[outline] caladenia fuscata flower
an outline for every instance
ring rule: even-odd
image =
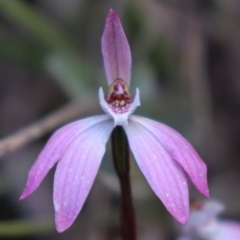
[[[191,212],[189,220],[187,224],[181,228],[181,236],[176,240],[203,240],[201,239],[208,240],[240,240],[240,223],[236,221],[222,219],[218,216],[224,211],[224,205],[218,201],[214,200],[209,201],[203,202],[194,201],[191,205]]]
[[[161,200],[169,212],[181,223],[185,224],[189,216],[189,199],[187,174],[200,192],[205,196],[209,196],[207,181],[207,171],[206,166],[189,142],[173,129],[161,123],[142,117],[131,115],[140,104],[140,94],[138,88],[133,99],[129,89],[131,74],[131,52],[119,18],[112,9],[107,17],[102,40],[102,50],[105,68],[109,89],[105,97],[102,87],[99,91],[99,98],[100,104],[106,115],[96,116],[73,122],[57,130],[50,139],[38,157],[35,163],[30,170],[26,188],[19,199],[23,199],[32,194],[56,162],[58,162],[54,180],[54,189],[53,198],[57,231],[62,232],[71,226],[79,213],[88,195],[99,168],[102,159],[105,152],[106,144],[115,126],[121,126],[126,134],[130,148],[140,169],[154,192]]]

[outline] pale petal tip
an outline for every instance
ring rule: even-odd
[[[110,9],[107,16],[106,21],[108,23],[115,22],[116,21],[120,21],[118,14],[112,9]]]
[[[209,198],[210,196],[209,187],[208,189],[207,174],[207,169],[205,166],[206,170],[205,168],[205,174],[202,174],[200,175],[198,184],[195,182],[194,184],[199,191],[200,193]]]
[[[186,225],[188,221],[188,218],[185,218],[179,221],[182,225]]]
[[[184,225],[188,222],[189,218],[189,213],[185,214],[181,216],[175,217],[175,218],[180,224]]]
[[[67,230],[67,229],[73,224],[69,222],[71,221],[66,221],[68,220],[61,215],[64,215],[60,213],[62,212],[57,210],[60,210],[55,208],[57,208],[57,206],[54,202],[55,212],[55,223],[57,232],[61,233]]]
[[[60,224],[56,224],[56,229],[58,233],[61,233],[65,231],[66,230],[68,229],[66,228],[69,228],[64,225]]]
[[[197,185],[198,184],[194,183],[195,186],[200,193],[206,197],[210,198],[208,197],[210,197],[210,193],[207,182],[205,180],[203,184],[201,181],[201,183]]]
[[[32,190],[28,188],[30,187],[26,186],[19,199],[19,201],[24,199],[28,197],[30,195],[32,195],[30,194],[34,191],[30,191]]]
[[[208,188],[206,188],[204,192],[201,193],[205,196],[205,197],[210,198],[210,193]]]
[[[136,93],[135,97],[134,102],[133,102],[136,107],[140,106],[141,105],[140,98],[140,91],[137,87],[136,89]]]
[[[111,8],[109,11],[107,18],[112,17],[117,17],[118,19],[118,16],[116,12]]]
[[[19,201],[20,201],[26,198],[28,196],[23,192],[19,199]]]

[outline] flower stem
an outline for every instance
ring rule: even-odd
[[[131,191],[130,174],[130,169],[129,148],[128,141],[125,133],[122,127],[118,126],[113,129],[111,138],[112,142],[112,150],[114,166],[116,170],[120,182],[121,196],[121,232],[123,240],[136,240],[136,229],[135,216],[133,204]]]

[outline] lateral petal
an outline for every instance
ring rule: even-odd
[[[85,201],[90,190],[100,165],[103,155],[104,155],[107,141],[113,128],[113,120],[106,121],[96,124],[80,134],[74,139],[61,159],[58,164],[54,179],[54,196],[55,218],[57,230],[61,232],[70,227],[80,211]]]
[[[188,189],[186,176],[180,166],[173,160],[169,154],[164,148],[157,138],[149,131],[140,124],[129,120],[129,124],[124,126],[128,139],[130,147],[137,162],[139,167],[143,173],[154,192],[160,198],[167,209],[180,223],[184,224],[188,221],[189,213]]]
[[[36,161],[29,171],[28,177],[27,184],[20,198],[20,200],[25,198],[29,196],[40,184],[46,175],[53,166],[63,155],[67,148],[71,142],[77,135],[96,124],[100,122],[106,121],[110,118],[105,115],[97,116],[88,118],[70,123],[61,128],[54,133],[49,140],[39,155]]]
[[[109,85],[118,78],[120,78],[125,81],[128,85],[130,84],[131,74],[131,55],[130,48],[119,18],[117,14],[112,10],[110,10],[107,17],[104,32],[102,38],[102,51],[104,62],[105,70],[107,78]]]
[[[209,191],[207,181],[207,167],[198,154],[189,142],[178,133],[178,132],[166,125],[143,117],[135,116],[130,116],[131,120],[140,124],[153,133],[156,138],[158,139],[174,160],[178,162],[187,173],[198,190],[203,194],[209,198]]]

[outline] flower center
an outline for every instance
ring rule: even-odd
[[[118,78],[110,85],[109,90],[107,96],[107,102],[108,104],[115,113],[123,113],[127,112],[132,102],[130,91],[128,86],[122,79]]]

